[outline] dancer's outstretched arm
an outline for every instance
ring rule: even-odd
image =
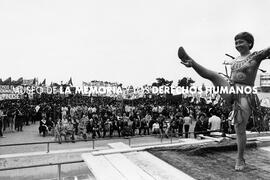
[[[267,48],[257,52],[256,57],[259,61],[261,61],[265,59],[270,59],[270,47]]]
[[[181,63],[185,65],[187,67],[191,67],[202,77],[209,80],[216,86],[230,87],[230,86],[229,82],[225,80],[225,78],[216,72],[208,69],[199,64],[188,55],[185,51],[183,47],[180,47],[178,51],[178,56],[182,61]],[[230,100],[230,95],[228,94],[221,94],[222,98],[226,100]]]

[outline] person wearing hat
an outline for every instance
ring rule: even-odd
[[[186,67],[191,67],[201,76],[209,80],[217,87],[221,87],[230,89],[231,87],[238,88],[236,87],[244,88],[248,86],[253,87],[257,72],[261,62],[265,59],[269,58],[270,54],[270,47],[260,51],[250,52],[254,44],[254,38],[251,33],[247,32],[241,32],[235,36],[235,48],[241,55],[235,58],[231,66],[231,75],[228,82],[223,76],[216,72],[208,69],[199,64],[186,53],[183,47],[180,47],[178,51],[178,56]],[[237,94],[221,93],[221,97],[228,103],[233,103],[234,117],[235,129],[237,136],[237,146],[238,152],[235,166],[235,170],[243,170],[245,167],[244,152],[246,144],[246,126],[250,115],[255,108],[254,106],[256,103],[254,94],[241,93]]]

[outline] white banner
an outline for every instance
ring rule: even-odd
[[[0,94],[0,100],[13,99],[20,99],[20,98],[19,94]]]

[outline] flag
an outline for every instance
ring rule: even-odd
[[[9,77],[9,78],[4,81],[3,80],[3,85],[10,85],[12,81],[11,82],[11,77]]]
[[[51,86],[55,86],[59,87],[60,85],[57,83],[51,82]]]
[[[12,81],[12,85],[21,85],[23,82],[23,77],[21,77],[16,81]]]
[[[83,86],[91,86],[91,83],[85,82],[83,80],[82,85]]]
[[[34,78],[32,85],[35,85],[37,82],[36,78]]]
[[[35,79],[23,79],[23,80],[22,84],[25,85],[30,85],[28,86],[33,85],[35,84]]]
[[[46,86],[46,77],[40,85],[41,86]]]
[[[67,84],[68,85],[73,86],[72,78],[70,76],[70,79]]]

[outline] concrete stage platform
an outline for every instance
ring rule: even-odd
[[[173,179],[171,180],[178,179],[198,179],[198,177],[183,168],[183,170],[174,164],[167,161],[166,156],[159,156],[151,152],[152,149],[177,149],[177,147],[201,147],[205,148],[210,147],[228,147],[234,149],[236,146],[235,142],[229,140],[225,142],[219,138],[207,138],[202,140],[190,139],[183,139],[178,143],[170,144],[152,145],[140,147],[130,147],[122,143],[115,143],[107,144],[112,148],[110,149],[81,154],[88,167],[95,177],[97,179],[123,179],[127,180],[132,179],[132,180],[141,179]],[[253,137],[249,139],[248,147],[252,147],[255,145],[260,153],[265,152],[270,154],[270,146],[269,145],[270,139],[269,135],[264,137],[259,137],[256,139]],[[227,173],[236,173],[233,168],[234,162],[231,162],[232,158],[227,163]],[[269,168],[261,167],[263,168],[257,171],[262,173],[262,177],[267,177],[267,172],[270,172]],[[238,174],[238,177],[246,178],[246,176]],[[220,160],[216,154],[217,157],[213,156],[216,160],[218,162]],[[256,156],[254,153],[246,152],[252,156]],[[216,165],[215,160],[212,161],[213,165]],[[217,175],[213,176],[209,175],[209,177],[218,177]],[[200,159],[202,162],[201,166],[203,166],[203,159]],[[223,160],[226,161],[225,155],[220,157],[225,157]],[[262,157],[259,161],[263,161]],[[265,144],[269,147],[264,147]],[[231,153],[236,154],[236,151]],[[212,166],[208,164],[207,167]],[[252,178],[258,176],[254,175]],[[265,171],[265,174],[261,171]],[[150,150],[151,153],[147,152]],[[251,175],[249,171],[249,176]]]

